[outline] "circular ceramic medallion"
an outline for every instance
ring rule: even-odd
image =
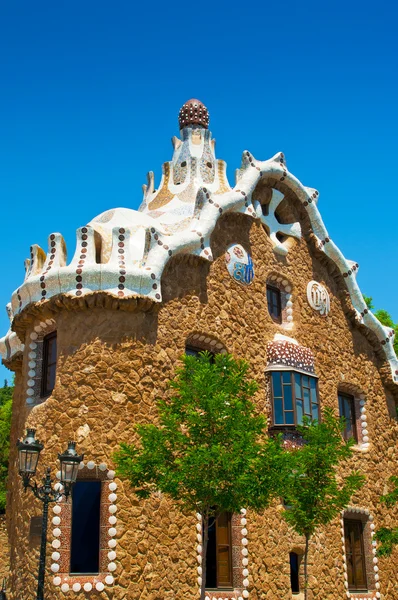
[[[254,266],[251,257],[245,249],[240,244],[234,244],[227,249],[225,257],[227,268],[231,276],[237,281],[245,285],[249,285],[254,278]]]
[[[324,286],[319,283],[315,281],[310,281],[307,286],[307,299],[310,305],[313,309],[317,311],[323,316],[327,316],[330,310],[330,297],[328,292]]]

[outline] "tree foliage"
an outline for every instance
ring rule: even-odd
[[[10,433],[12,409],[12,399],[14,387],[8,386],[7,379],[4,386],[0,390],[0,512],[4,512],[6,505],[6,489],[8,470],[9,449],[10,443]]]
[[[204,527],[201,598],[205,593],[208,521],[223,512],[237,513],[242,507],[259,511],[266,507],[273,497],[281,493],[281,482],[290,457],[282,449],[280,439],[267,437],[265,416],[256,413],[252,398],[258,388],[256,382],[248,380],[248,364],[229,355],[217,355],[213,358],[209,353],[200,353],[198,357],[184,355],[182,368],[178,369],[175,378],[170,382],[171,394],[158,401],[159,425],[151,424],[137,426],[139,445],[122,444],[115,457],[118,474],[128,479],[135,493],[142,498],[147,498],[152,492],[159,490],[178,503],[183,510],[202,514]]]
[[[306,420],[303,426],[297,428],[303,439],[303,446],[292,453],[292,463],[293,469],[286,482],[286,487],[284,493],[285,509],[283,513],[284,518],[298,534],[305,536],[306,544],[304,559],[305,597],[307,599],[308,587],[308,557],[309,543],[311,538],[319,527],[327,525],[348,505],[352,496],[364,483],[365,477],[355,470],[344,477],[338,468],[350,458],[354,439],[345,441],[342,436],[344,425],[343,420],[334,418],[332,410],[325,408],[321,422]]]
[[[394,345],[394,349],[397,356],[398,356],[398,323],[394,323],[394,322],[391,316],[386,310],[382,309],[377,310],[372,312],[376,317],[381,323],[381,324],[385,326],[390,327],[395,331]],[[370,310],[374,310],[373,299],[374,298],[363,295],[364,300],[367,306]]]
[[[376,540],[380,542],[380,546],[377,552],[378,556],[390,556],[395,546],[398,545],[398,527],[393,528],[380,528],[376,533]],[[381,501],[385,503],[388,508],[390,508],[398,502],[398,476],[394,476],[389,479],[390,484],[393,486],[393,489],[385,495],[381,497]]]

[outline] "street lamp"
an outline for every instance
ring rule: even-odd
[[[25,439],[17,441],[19,465],[19,474],[21,475],[25,491],[29,488],[33,491],[34,495],[43,502],[43,511],[41,541],[38,579],[37,596],[36,600],[44,600],[44,587],[46,552],[48,516],[48,507],[49,503],[58,501],[64,495],[67,500],[73,485],[76,481],[80,462],[83,460],[84,456],[77,454],[75,447],[75,442],[70,441],[67,448],[63,453],[58,455],[60,462],[60,468],[61,474],[60,481],[62,486],[59,491],[55,491],[52,486],[53,482],[51,478],[49,466],[46,470],[46,474],[43,480],[43,486],[38,486],[36,482],[31,483],[31,478],[35,476],[40,454],[44,446],[35,437],[35,429],[28,429]]]

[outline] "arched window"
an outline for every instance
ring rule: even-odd
[[[222,354],[227,353],[224,344],[218,339],[211,334],[197,333],[191,333],[186,340],[185,349],[186,354],[196,355],[200,352],[207,351],[213,354],[221,353]]]
[[[292,286],[288,279],[282,275],[277,273],[272,273],[267,277],[266,286],[266,291],[268,311],[270,316],[274,322],[283,326],[286,328],[291,328],[293,324],[293,311],[292,290]]]
[[[277,323],[282,324],[282,314],[281,297],[281,293],[279,289],[271,285],[267,284],[266,288],[267,296],[268,311],[272,319]]]
[[[34,326],[29,335],[29,344],[26,344],[27,360],[29,369],[28,374],[26,394],[26,403],[31,406],[42,402],[51,395],[55,386],[56,374],[57,350],[57,341],[56,322],[52,319],[41,322]]]
[[[365,450],[369,445],[369,436],[367,418],[366,397],[362,390],[355,385],[348,382],[344,382],[339,385],[338,390],[338,403],[339,415],[345,419],[345,427],[343,433],[344,439],[354,438],[357,445],[356,448]]]
[[[355,401],[354,396],[340,392],[338,394],[339,409],[339,413],[340,417],[344,419],[344,425],[345,423],[343,434],[344,439],[347,440],[353,438],[358,442],[357,435],[356,423],[355,406]]]

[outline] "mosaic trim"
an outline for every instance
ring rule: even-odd
[[[248,551],[247,526],[246,509],[241,509],[240,515],[232,515],[232,564],[234,589],[230,591],[226,591],[206,592],[205,600],[246,600],[249,596],[249,585],[250,587],[248,564],[249,566]],[[198,544],[196,549],[198,566],[197,571],[198,575],[197,582],[199,589],[199,596],[202,583],[202,555],[203,551],[202,544],[202,536],[203,522],[201,513],[196,513],[197,521],[196,527]],[[234,564],[235,547],[240,553],[239,558],[242,565]]]
[[[193,333],[188,336],[186,341],[186,345],[191,345],[198,348],[211,352],[223,354],[227,352],[224,344],[217,338],[210,334],[197,333]]]
[[[242,245],[238,244],[234,244],[229,246],[225,254],[225,260],[228,272],[234,280],[244,285],[248,285],[254,280],[254,268],[252,258]]]
[[[357,507],[348,507],[341,513],[340,526],[342,546],[343,562],[344,580],[344,584],[346,591],[346,597],[357,600],[377,600],[381,598],[379,575],[378,559],[376,555],[377,551],[377,542],[374,538],[376,529],[373,516],[368,509]],[[372,552],[373,556],[372,560],[373,570],[372,578],[374,579],[374,591],[360,592],[349,592],[348,587],[347,562],[346,558],[345,543],[344,518],[355,517],[355,514],[368,518],[370,533],[372,539],[371,544]],[[366,568],[367,576],[371,575]]]
[[[26,404],[30,406],[37,404],[46,400],[47,399],[40,396],[42,379],[43,339],[46,335],[52,332],[56,329],[56,324],[54,319],[47,319],[34,327],[34,329],[29,335],[29,351],[28,356],[29,360],[28,365],[29,367],[26,394]]]
[[[311,350],[303,346],[301,346],[294,341],[280,340],[274,338],[274,341],[268,342],[266,346],[267,358],[267,370],[272,370],[272,367],[286,367],[304,372],[309,374],[314,375],[315,371],[314,366],[314,356]]]
[[[100,571],[98,575],[69,575],[71,532],[71,502],[65,502],[64,496],[57,502],[53,508],[54,515],[52,521],[54,528],[52,532],[53,536],[52,547],[53,548],[51,570],[54,575],[52,583],[64,593],[71,591],[76,592],[83,590],[87,592],[96,591],[100,592],[114,584],[114,573],[117,568],[116,560],[117,532],[116,526],[117,522],[116,512],[117,484],[113,481],[115,474],[114,470],[109,470],[106,464],[102,463],[97,466],[93,461],[80,463],[79,478],[98,480],[102,480],[101,498]],[[53,487],[58,490],[62,490],[62,484],[57,482]],[[59,471],[56,478],[60,479],[61,475]]]
[[[279,190],[273,189],[268,216],[263,216],[259,202],[252,200],[252,194],[261,178],[264,183],[276,180],[298,199],[308,216],[317,248],[332,260],[344,278],[355,311],[357,323],[370,329],[376,336],[390,366],[394,383],[398,383],[398,361],[393,348],[394,332],[392,328],[382,325],[367,307],[356,281],[358,263],[345,258],[328,234],[317,207],[319,192],[303,185],[288,171],[283,153],[279,153],[266,161],[257,161],[247,150],[243,153],[241,166],[237,173],[237,185],[232,189],[218,195],[219,184],[218,169],[214,169],[214,181],[210,185],[204,182],[201,173],[201,162],[208,148],[213,157],[211,170],[215,162],[214,146],[209,129],[184,127],[181,132],[181,144],[175,143],[173,161],[164,165],[164,174],[159,190],[155,190],[153,175],[149,177],[150,184],[145,187],[143,204],[138,212],[128,209],[113,209],[111,217],[107,217],[108,211],[96,218],[86,227],[87,245],[84,254],[79,241],[77,252],[70,265],[66,265],[65,242],[60,234],[50,234],[49,251],[43,266],[43,251],[36,246],[27,264],[26,279],[12,296],[12,310],[16,316],[29,304],[42,301],[61,293],[76,296],[76,270],[82,254],[95,256],[94,231],[101,236],[103,246],[112,244],[112,254],[107,263],[97,263],[95,259],[86,258],[82,275],[81,295],[100,290],[118,298],[120,270],[117,258],[120,227],[131,233],[131,241],[126,247],[124,297],[144,296],[156,302],[161,302],[161,279],[164,268],[170,257],[179,254],[191,254],[209,261],[213,260],[210,244],[210,237],[221,214],[239,213],[258,220],[264,225],[275,253],[286,254],[289,245],[278,240],[277,234],[299,238],[302,232],[299,224],[279,224],[274,212],[285,197]],[[191,158],[190,172],[181,186],[174,185],[170,176],[172,167],[183,151]],[[186,226],[168,234],[167,228],[186,222]],[[5,338],[0,341],[0,348],[4,356]],[[195,205],[199,209],[195,215]]]
[[[292,285],[290,281],[285,277],[277,273],[273,273],[268,276],[266,283],[275,287],[279,289],[281,293],[282,326],[290,329],[293,325],[293,306]]]

